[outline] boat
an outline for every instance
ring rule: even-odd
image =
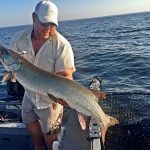
[[[128,149],[133,150],[149,150],[150,146],[150,115],[149,111],[150,101],[150,94],[145,92],[146,100],[141,98],[142,93],[108,93],[109,100],[103,101],[102,100],[101,105],[109,115],[116,117],[120,121],[120,125],[116,125],[112,127],[107,131],[105,145],[102,144],[100,129],[93,117],[89,117],[87,121],[88,128],[84,132],[81,128],[79,124],[76,111],[69,108],[64,108],[64,115],[62,125],[59,132],[58,137],[58,141],[53,142],[53,150],[115,150],[124,150]],[[33,150],[34,146],[27,130],[25,126],[22,122],[21,113],[21,106],[24,90],[22,86],[18,82],[14,83],[8,81],[7,85],[7,89],[8,97],[4,98],[0,100],[0,150]],[[89,88],[100,90],[101,84],[101,80],[97,77],[93,77],[89,85]],[[135,106],[135,102],[140,101],[140,106],[144,107],[143,112],[141,112],[133,107],[133,108],[128,106],[125,100],[130,96],[132,104]]]

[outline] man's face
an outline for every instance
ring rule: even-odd
[[[56,29],[56,25],[52,23],[41,23],[37,16],[38,15],[35,15],[34,20],[34,28],[36,36],[38,36],[38,38],[45,39],[45,40],[52,36],[52,33],[53,35]]]

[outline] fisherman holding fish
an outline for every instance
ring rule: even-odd
[[[46,71],[56,73],[69,79],[72,80],[72,75],[75,70],[74,61],[74,57],[72,49],[70,44],[61,34],[56,31],[58,24],[57,16],[58,14],[58,10],[55,4],[49,1],[45,0],[40,2],[36,5],[35,10],[32,15],[33,23],[33,27],[20,32],[13,37],[10,42],[9,48],[15,51],[20,54],[25,58],[36,66]],[[56,140],[57,135],[56,134],[58,128],[61,122],[62,117],[63,109],[62,105],[49,101],[49,97],[43,96],[30,91],[30,90],[25,89],[25,92],[22,105],[22,114],[23,122],[25,123],[28,130],[33,140],[35,146],[35,150],[45,150],[45,143],[48,150],[52,149],[52,144],[54,140]]]
[[[52,146],[53,142],[57,139],[57,132],[61,123],[63,112],[63,105],[68,107],[68,105],[78,111],[79,120],[82,127],[84,126],[82,114],[86,116],[94,116],[98,123],[102,125],[103,130],[102,134],[103,142],[107,128],[118,123],[116,119],[105,114],[97,102],[98,98],[89,90],[81,85],[73,81],[72,75],[75,70],[74,57],[72,49],[70,44],[61,34],[56,31],[56,27],[58,26],[58,19],[57,21],[58,10],[55,4],[47,0],[43,0],[36,5],[35,10],[32,15],[33,22],[33,26],[25,30],[18,33],[10,40],[8,53],[6,49],[0,46],[0,60],[6,69],[7,71],[11,71],[16,75],[17,79],[25,88],[25,92],[22,104],[22,118],[32,138],[33,142],[35,146],[35,150],[52,150]]]

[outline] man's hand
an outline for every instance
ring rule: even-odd
[[[63,99],[59,98],[55,101],[58,103],[64,106],[65,107],[69,107],[69,106]]]
[[[91,89],[89,89],[96,97],[98,100],[103,100],[107,98],[107,94],[103,92]]]

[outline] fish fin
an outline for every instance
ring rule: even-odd
[[[107,94],[103,92],[92,89],[89,89],[94,95],[98,100],[102,100],[105,99]]]
[[[17,80],[15,74],[12,74],[12,77],[10,78],[11,82],[16,83]]]
[[[80,125],[83,131],[84,130],[86,129],[86,125],[87,117],[78,112],[77,113]]]
[[[47,93],[49,94],[47,94],[52,101],[57,102],[57,97],[54,96],[54,95]]]
[[[3,77],[1,82],[3,83],[1,84],[4,84],[13,76],[12,73],[13,72],[7,72]]]
[[[107,125],[107,129],[108,128],[115,125],[119,124],[119,121],[117,119],[106,114],[110,121],[109,122]]]
[[[58,98],[57,101],[58,103],[66,107],[69,107],[68,103],[64,100],[60,98]]]

